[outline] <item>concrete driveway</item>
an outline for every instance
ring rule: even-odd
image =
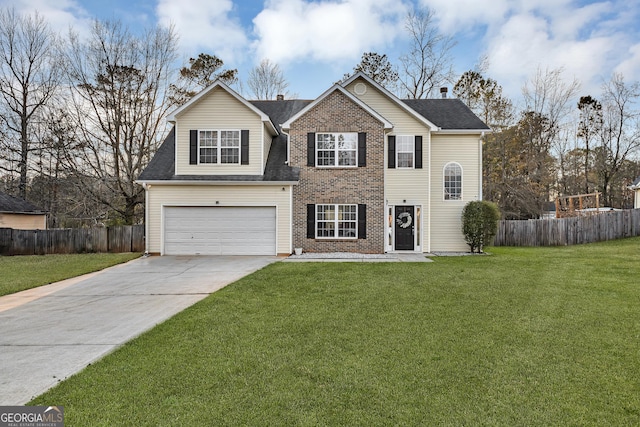
[[[281,259],[274,256],[174,257],[165,256],[142,258],[92,274],[0,298],[0,405],[22,405],[121,345],[230,283],[271,263]]]

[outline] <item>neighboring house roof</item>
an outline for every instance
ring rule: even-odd
[[[45,212],[29,202],[23,199],[11,196],[5,193],[0,192],[0,212],[5,213],[17,213],[40,214],[44,214]]]
[[[631,190],[635,190],[640,189],[640,176],[638,176],[628,188]]]
[[[401,100],[408,106],[443,130],[461,130],[490,131],[490,128],[481,120],[459,99],[450,99],[411,99]]]

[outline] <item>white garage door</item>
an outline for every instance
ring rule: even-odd
[[[164,207],[164,254],[169,255],[276,255],[276,207]]]

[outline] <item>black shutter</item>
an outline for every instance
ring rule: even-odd
[[[366,204],[358,204],[358,239],[366,239]]]
[[[366,134],[365,132],[361,132],[359,133],[358,134],[358,167],[362,167],[366,166]]]
[[[315,238],[315,205],[313,204],[307,204],[307,238]]]
[[[315,156],[315,133],[308,133],[307,140],[307,166],[315,166],[316,161]]]
[[[415,136],[415,148],[414,152],[415,160],[415,168],[420,169],[423,167],[422,156],[423,156],[422,149],[422,136]]]
[[[394,168],[396,167],[395,162],[395,156],[396,158],[395,149],[395,143],[396,137],[391,135],[389,136],[388,137],[388,168]]]
[[[196,130],[190,130],[190,157],[189,164],[197,164],[198,162],[198,131]]]
[[[248,165],[249,163],[249,130],[241,130],[241,140],[240,144],[241,164],[244,165]]]

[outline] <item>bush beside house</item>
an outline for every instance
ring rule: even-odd
[[[482,253],[484,246],[490,244],[497,231],[498,222],[500,218],[500,211],[496,204],[488,201],[472,201],[465,205],[462,212],[462,231],[465,239],[472,253],[476,252]]]

